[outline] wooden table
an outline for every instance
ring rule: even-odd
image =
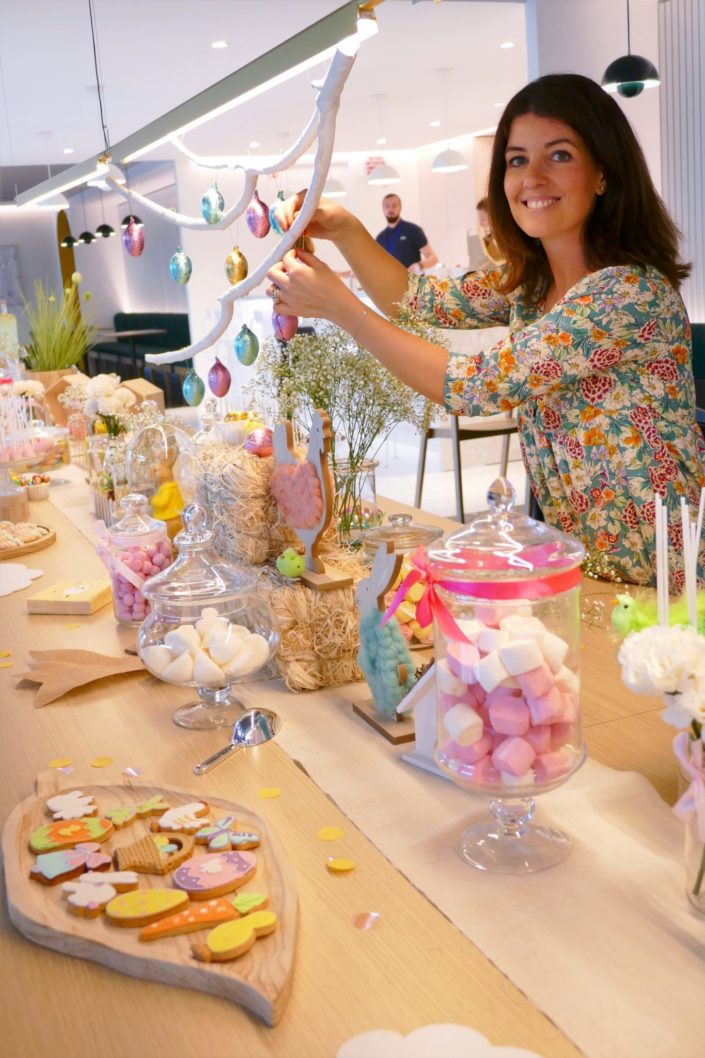
[[[109,607],[88,618],[26,616],[23,591],[1,599],[3,649],[11,649],[14,667],[0,671],[4,737],[0,778],[0,817],[3,821],[17,802],[30,794],[34,778],[54,757],[69,756],[77,769],[68,782],[123,782],[122,768],[143,767],[145,780],[251,805],[277,833],[298,879],[300,902],[298,950],[292,995],[280,1024],[271,1030],[234,1005],[207,995],[129,978],[87,961],[63,956],[30,943],[10,926],[3,900],[2,939],[4,985],[0,1002],[1,1052],[4,1058],[80,1058],[98,1053],[102,1058],[191,1058],[196,1053],[244,1058],[332,1058],[344,1040],[367,1029],[387,1027],[403,1032],[435,1021],[472,1025],[497,1044],[524,1046],[549,1058],[578,1055],[580,1051],[384,858],[275,742],[239,756],[237,766],[222,766],[201,781],[191,776],[192,765],[222,744],[222,732],[184,732],[171,725],[171,713],[193,695],[139,673],[88,686],[40,710],[32,708],[33,687],[14,687],[32,649],[84,647],[116,655],[135,640],[132,631],[118,629]],[[675,775],[666,728],[658,719],[658,703],[624,693],[616,671],[613,646],[599,629],[586,629],[584,655],[586,732],[592,755],[609,765],[641,769],[666,797],[675,795]],[[58,544],[23,561],[45,571],[44,586],[68,576],[101,577],[105,570],[84,537],[48,502],[33,505],[33,518],[57,529]],[[345,853],[356,861],[356,870],[336,878],[325,869],[326,851],[315,835],[322,825],[340,826],[345,831]],[[367,932],[353,928],[352,917],[367,910],[381,913],[379,924]],[[282,797],[261,801],[256,792],[263,786],[280,786]],[[611,597],[609,586],[587,583],[588,594]],[[89,761],[105,754],[115,762],[98,772]]]

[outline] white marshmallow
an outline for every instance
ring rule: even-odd
[[[493,690],[508,677],[508,673],[502,661],[498,652],[494,651],[481,658],[475,669],[478,683],[482,686],[486,693],[490,693]]]
[[[219,641],[223,641],[228,635],[231,627],[230,623],[225,617],[218,617],[210,625],[203,638],[203,647],[209,649],[212,644]]]
[[[193,680],[198,684],[223,686],[227,683],[227,679],[222,669],[204,652],[199,652],[195,657],[193,669]]]
[[[567,656],[569,651],[569,644],[560,637],[550,632],[545,632],[540,642],[541,649],[545,659],[552,672],[556,674],[560,671]]]
[[[166,668],[173,660],[173,655],[166,645],[153,645],[145,647],[141,650],[140,657],[148,668],[156,675],[161,675]]]
[[[242,626],[230,626],[229,631],[225,638],[211,643],[208,649],[210,655],[213,660],[220,664],[226,663],[233,659],[240,650],[248,635],[246,631],[242,635],[234,629]]]
[[[247,637],[238,653],[224,668],[226,676],[233,678],[241,677],[257,670],[265,663],[269,655],[269,647],[266,639],[260,635],[254,634]]]
[[[480,716],[469,706],[464,703],[457,703],[443,717],[444,727],[449,736],[457,743],[462,746],[469,746],[478,742],[483,736],[483,722]]]
[[[564,665],[561,667],[556,676],[555,683],[559,689],[570,692],[577,695],[579,692],[580,683],[579,678],[573,671]]]
[[[540,666],[543,660],[543,656],[539,645],[535,640],[527,639],[518,639],[501,648],[499,652],[502,662],[509,674],[515,676],[529,671]]]
[[[480,651],[485,654],[498,650],[509,643],[510,639],[508,632],[496,629],[488,628],[478,634],[476,645]]]
[[[478,636],[486,627],[484,622],[474,619],[458,619],[456,623],[468,640],[476,645]]]
[[[265,637],[256,633],[252,633],[249,637],[246,642],[253,651],[256,667],[259,668],[267,662],[270,653],[268,640]]]
[[[167,633],[164,638],[164,643],[170,650],[173,655],[179,655],[186,651],[193,655],[201,649],[201,638],[194,625],[181,625],[178,628]]]
[[[453,696],[461,697],[467,689],[467,685],[451,671],[446,659],[440,659],[436,664],[437,683],[441,690]]]
[[[187,682],[191,680],[193,672],[193,658],[188,651],[185,651],[178,656],[165,668],[161,674],[164,679],[179,683]]]
[[[509,633],[511,639],[523,638],[540,640],[546,631],[544,624],[537,618],[530,616],[524,616],[516,614],[512,614],[504,618],[500,622],[500,628]]]
[[[523,776],[517,776],[505,771],[500,772],[501,781],[504,785],[511,786],[526,786],[535,784],[535,775],[533,769],[529,769]]]
[[[217,619],[219,615],[217,610],[213,607],[210,607],[202,609],[200,618],[196,623],[196,629],[203,638],[211,626]]]

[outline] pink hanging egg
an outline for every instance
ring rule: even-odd
[[[122,237],[125,250],[132,256],[138,257],[142,254],[144,247],[144,227],[142,223],[136,221],[134,216],[130,216],[128,223],[123,232]]]
[[[214,363],[210,369],[208,375],[208,383],[211,390],[216,397],[223,397],[228,393],[231,383],[231,374],[225,365],[216,357]]]
[[[258,238],[263,238],[268,234],[271,228],[269,216],[269,208],[264,204],[255,189],[253,199],[247,209],[246,214],[246,222],[251,233]]]
[[[298,317],[294,316],[281,315],[275,312],[272,315],[272,324],[275,337],[281,341],[287,341],[295,336],[299,322]]]
[[[273,430],[267,427],[261,427],[254,430],[248,435],[243,446],[246,451],[259,457],[267,457],[273,455]]]

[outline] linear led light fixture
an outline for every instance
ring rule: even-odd
[[[373,8],[383,0],[369,0],[365,3],[349,0],[344,5],[304,30],[188,100],[111,147],[109,153],[93,157],[18,195],[16,201],[18,205],[26,205],[84,183],[101,175],[106,171],[108,161],[119,165],[138,159],[156,147],[201,125],[329,58],[337,48],[348,54],[353,54],[361,42],[378,32]]]

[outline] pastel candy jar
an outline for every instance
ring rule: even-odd
[[[115,617],[122,624],[139,625],[149,613],[149,605],[142,590],[149,577],[171,563],[173,554],[165,522],[151,517],[149,501],[142,494],[130,493],[119,501],[117,511],[119,518],[109,529],[100,521],[97,526],[100,540],[99,553],[110,573]]]
[[[549,866],[565,856],[571,844],[564,834],[531,823],[535,794],[549,791],[565,781],[584,761],[586,752],[581,733],[579,694],[579,594],[584,550],[579,541],[514,510],[514,490],[506,479],[497,479],[488,492],[489,511],[449,537],[444,545],[427,549],[425,558],[435,587],[434,618],[438,724],[434,758],[439,768],[459,785],[492,798],[493,821],[473,827],[463,835],[457,850],[463,859],[483,869],[519,873]]]

